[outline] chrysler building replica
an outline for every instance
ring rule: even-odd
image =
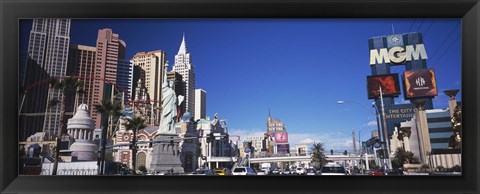
[[[195,98],[195,76],[194,67],[191,63],[191,59],[190,54],[187,50],[185,40],[185,35],[184,35],[178,52],[175,56],[175,62],[172,70],[182,75],[182,80],[185,84],[185,110],[181,112],[189,112],[193,115],[195,112],[195,104],[194,106]],[[194,117],[194,115],[191,116]]]

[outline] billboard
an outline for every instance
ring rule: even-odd
[[[419,97],[430,97],[437,96],[438,94],[436,83],[435,75],[433,69],[423,69],[419,70],[406,71],[404,72],[405,84],[405,98],[407,99]]]
[[[283,131],[279,132],[275,132],[275,142],[278,144],[284,143],[288,143],[288,133],[286,131]]]
[[[279,145],[275,145],[277,146],[277,154],[281,154],[284,153],[282,154],[290,153],[290,149],[289,144],[283,144]]]
[[[383,96],[391,97],[395,97],[400,95],[401,91],[400,90],[398,75],[399,74],[385,74],[383,75],[379,75],[367,76],[367,87],[368,99],[374,99],[379,97],[380,96],[379,87],[381,86],[382,88]]]

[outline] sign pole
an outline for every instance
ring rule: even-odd
[[[391,168],[391,159],[389,155],[390,155],[390,148],[388,138],[387,128],[386,123],[385,113],[383,99],[383,94],[381,85],[379,85],[380,96],[381,102],[382,113],[383,123],[384,137],[386,149],[385,148],[384,151],[385,153],[385,150],[389,151],[384,156],[388,158],[388,167]]]

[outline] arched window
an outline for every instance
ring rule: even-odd
[[[146,168],[146,154],[143,152],[139,152],[137,155],[136,171],[137,170],[139,169],[139,166],[145,166]]]
[[[147,140],[147,137],[144,135],[140,135],[137,137],[137,141],[143,141]],[[148,147],[148,143],[140,143],[142,144],[137,144],[140,149],[144,149],[144,148]]]

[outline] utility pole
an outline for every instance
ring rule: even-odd
[[[381,85],[379,85],[380,97],[381,101],[382,115],[383,123],[384,137],[386,149],[384,149],[384,152],[387,151],[387,153],[384,153],[385,157],[389,158],[388,159],[388,167],[391,168],[391,159],[389,155],[390,155],[390,148],[389,144],[387,128],[385,114],[383,99],[383,93]]]

